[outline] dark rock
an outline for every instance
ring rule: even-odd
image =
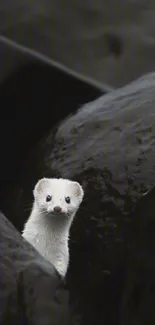
[[[125,296],[124,287],[127,275],[127,271],[132,241],[132,231],[136,217],[133,212],[138,201],[143,193],[151,189],[155,182],[155,112],[155,74],[150,74],[123,88],[102,97],[84,106],[76,113],[64,120],[43,139],[33,151],[30,157],[25,162],[25,166],[18,182],[8,193],[4,201],[4,211],[19,229],[23,228],[23,223],[28,216],[32,201],[32,189],[37,180],[44,176],[66,177],[80,181],[85,190],[85,197],[71,231],[70,249],[71,255],[71,261],[67,279],[72,301],[79,324],[90,325],[98,324],[115,325],[120,324],[124,309],[128,310],[128,316],[131,308],[122,307],[122,300]],[[131,323],[135,325],[134,316],[131,312],[129,319]],[[145,324],[140,322],[141,315],[137,314],[137,324]],[[147,306],[143,305],[143,313],[147,316]],[[151,264],[151,270],[155,274],[155,263]],[[150,298],[150,306],[155,300],[153,294]],[[137,227],[136,235],[138,239],[140,235]],[[142,227],[147,224],[147,215]],[[132,272],[128,272],[132,283]],[[151,235],[148,228],[147,239]],[[141,303],[139,295],[137,299],[140,305]],[[147,273],[145,282],[149,281]],[[143,255],[144,242],[141,251]],[[122,325],[127,325],[124,320]]]
[[[125,278],[125,282],[123,298],[122,303],[122,311],[121,316],[123,325],[151,325],[155,324],[155,314],[154,310],[155,296],[155,253],[155,201],[155,186],[144,196],[142,196],[136,206],[133,217],[131,231],[130,235],[132,239],[130,247],[130,251],[127,270]]]
[[[30,244],[23,240],[20,234],[8,220],[0,213],[0,325],[18,324],[27,325],[31,324],[35,325],[70,325],[70,317],[68,301],[68,294],[63,285],[54,267],[43,259],[33,248]]]

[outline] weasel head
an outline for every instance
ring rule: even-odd
[[[75,215],[83,199],[84,193],[82,187],[78,182],[60,178],[59,179],[53,178],[41,178],[37,183],[33,191],[34,198],[36,206],[40,212],[42,211],[46,215],[51,214],[49,215],[61,216],[59,215],[66,216],[70,216]]]

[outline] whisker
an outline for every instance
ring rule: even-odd
[[[80,210],[81,211],[86,211],[91,212],[91,209],[89,209],[81,207]]]
[[[33,202],[30,202],[23,205],[26,207],[32,206]]]
[[[31,212],[32,208],[33,207],[24,209],[24,212]]]
[[[42,216],[43,213],[45,215],[43,216],[48,216],[50,214],[45,210],[47,209],[42,209],[42,211],[38,211],[38,216]]]
[[[31,209],[32,208],[32,204],[28,204],[23,206],[25,210],[25,207],[27,209]]]

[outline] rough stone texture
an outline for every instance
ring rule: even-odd
[[[8,0],[0,2],[0,34],[6,36],[20,44],[44,54],[49,58],[60,62],[72,69],[97,80],[117,87],[126,84],[130,81],[147,72],[150,72],[155,69],[155,26],[154,22],[155,10],[155,4],[154,0],[87,0],[88,1],[70,0],[65,1],[59,0],[34,0],[30,1],[22,0]],[[4,44],[0,43],[0,52],[4,58],[0,67],[1,75],[11,73],[16,60],[16,56],[12,61],[12,56],[8,52],[7,61],[5,65]]]
[[[130,302],[139,277],[132,274],[136,273],[136,264],[131,271],[134,249],[132,249],[133,233],[135,231],[134,241],[137,248],[137,255],[145,253],[145,240],[149,241],[155,228],[152,222],[152,228],[148,227],[146,233],[146,238],[142,239],[142,246],[139,252],[138,243],[141,239],[141,228],[145,233],[148,217],[147,213],[143,215],[144,222],[138,229],[136,217],[133,212],[136,204],[143,194],[154,186],[155,178],[155,73],[152,73],[121,89],[108,94],[84,106],[78,111],[64,120],[55,128],[49,132],[33,151],[27,160],[17,183],[7,194],[4,204],[4,211],[19,229],[23,228],[23,223],[28,216],[32,203],[32,190],[37,180],[44,176],[50,177],[57,176],[66,177],[80,181],[85,190],[85,197],[72,228],[70,244],[71,260],[68,276],[68,285],[78,324],[85,325],[103,324],[108,325],[128,324],[126,319],[130,319],[130,325],[154,324],[155,320],[153,308],[148,316],[148,305],[152,306],[155,301],[154,292],[147,296],[147,303],[145,307],[145,297],[141,303],[141,295],[145,295],[145,287],[142,279],[140,283],[140,293],[137,298],[138,304],[133,306]],[[143,266],[143,274],[146,284],[151,285],[151,278],[147,268],[145,273]],[[155,275],[155,262],[148,256],[151,272]],[[127,287],[131,280],[132,293]],[[145,266],[145,257],[142,264]],[[136,262],[138,266],[138,257]]]
[[[149,324],[151,325],[155,324],[155,314],[154,310],[155,296],[155,253],[155,238],[154,234],[155,230],[155,187],[152,188],[144,197],[142,196],[138,203],[134,212],[132,223],[131,231],[130,235],[132,239],[131,247],[128,262],[127,273],[126,271],[124,291],[122,302],[121,315],[121,324],[130,325],[145,325]]]
[[[25,241],[23,239],[20,234],[8,220],[0,212],[0,325],[6,325],[12,324],[33,325],[70,325],[70,318],[68,300],[68,292],[64,289],[60,279],[53,266],[48,263]]]

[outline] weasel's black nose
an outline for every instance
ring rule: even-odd
[[[57,206],[55,206],[53,210],[55,211],[53,212],[60,213],[62,211],[61,207]]]

